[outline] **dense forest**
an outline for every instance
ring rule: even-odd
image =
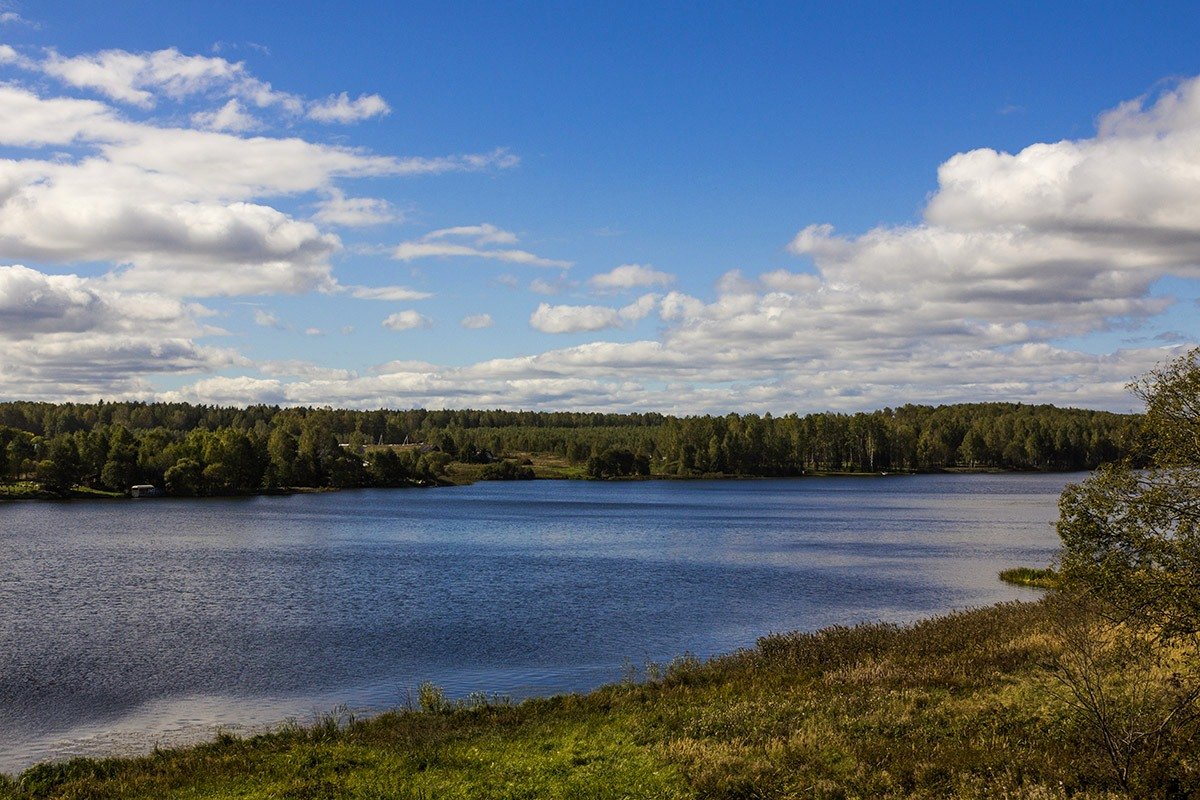
[[[399,486],[442,482],[451,462],[493,465],[481,478],[531,477],[523,462],[531,456],[554,456],[580,468],[589,477],[732,475],[736,476],[792,476],[822,472],[932,471],[955,468],[992,468],[1022,470],[1066,470],[1090,468],[1129,452],[1139,429],[1139,417],[1095,411],[1003,403],[927,406],[909,405],[875,412],[672,417],[667,415],[479,410],[346,410],[326,408],[222,407],[176,403],[107,402],[70,404],[0,402],[0,482],[33,481],[50,493],[78,486],[124,492],[133,484],[152,484],[181,495],[233,493],[295,487]]]

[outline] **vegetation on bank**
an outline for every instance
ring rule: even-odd
[[[264,406],[225,408],[173,403],[56,404],[0,402],[0,496],[22,497],[16,484],[35,481],[46,494],[59,497],[76,487],[122,492],[136,484],[153,484],[174,495],[222,495],[305,487],[417,486],[486,479],[506,479],[536,477],[634,478],[639,477],[759,476],[995,469],[1087,469],[1135,451],[1139,417],[1102,412],[1000,403],[903,407],[859,414],[753,415],[674,417],[655,414],[598,414],[486,411],[362,411]]]
[[[1012,584],[1037,588],[1050,589],[1060,588],[1061,576],[1052,568],[1039,568],[1019,567],[1002,570],[998,576],[1002,581]]]
[[[914,797],[1107,798],[1125,795],[1091,717],[1079,708],[1062,676],[1044,666],[1074,659],[1060,629],[1095,625],[1082,609],[1054,598],[1038,603],[1010,604],[942,617],[904,628],[881,624],[764,637],[757,647],[702,663],[690,658],[644,669],[641,681],[608,686],[586,695],[566,695],[514,704],[479,696],[453,704],[432,687],[423,687],[414,708],[359,721],[332,715],[312,728],[288,727],[276,733],[244,740],[227,735],[208,745],[125,760],[80,760],[34,767],[0,790],[0,798],[431,798],[601,798]],[[1183,796],[1200,790],[1200,773],[1193,752],[1164,746],[1136,756],[1128,784],[1138,797]]]

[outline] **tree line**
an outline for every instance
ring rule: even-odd
[[[122,491],[137,483],[150,483],[179,495],[218,494],[289,487],[399,486],[443,481],[450,462],[491,463],[532,454],[558,456],[595,478],[653,475],[795,476],[817,472],[931,471],[954,468],[1038,470],[1088,469],[1132,452],[1140,417],[1106,412],[1008,403],[963,404],[942,406],[908,405],[871,412],[676,417],[663,414],[414,409],[361,411],[327,408],[235,407],[143,402],[54,403],[0,402],[0,480],[34,480],[53,492],[79,486]],[[517,471],[494,468],[489,475],[505,477]]]

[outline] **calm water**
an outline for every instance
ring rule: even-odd
[[[419,681],[434,680],[456,696],[479,690],[521,696],[587,688],[620,679],[624,666],[690,652],[702,656],[751,645],[760,634],[866,620],[907,621],[944,611],[1037,595],[999,582],[995,573],[1008,565],[1044,565],[1058,550],[1053,528],[1058,493],[1074,475],[975,475],[708,482],[587,483],[569,482],[498,483],[434,490],[373,490],[267,498],[0,505],[0,771],[14,772],[38,760],[81,754],[127,753],[209,737],[218,729],[251,731],[293,717],[305,722],[339,704],[373,710],[401,704]]]

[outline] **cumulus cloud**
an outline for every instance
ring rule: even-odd
[[[211,130],[220,131],[243,132],[258,130],[264,127],[263,123],[251,114],[247,113],[238,99],[234,98],[229,100],[218,109],[193,113],[191,120],[196,126]]]
[[[218,109],[198,113],[192,118],[197,124],[211,129],[244,131],[260,127],[258,120],[245,112],[243,104],[247,103],[259,109],[272,108],[294,117],[301,116],[322,123],[352,123],[390,113],[390,107],[379,94],[363,94],[352,100],[345,91],[319,100],[307,100],[298,95],[277,90],[268,83],[254,77],[242,62],[233,62],[219,56],[186,55],[173,47],[155,51],[135,52],[113,49],[67,57],[51,49],[43,60],[24,59],[21,66],[55,78],[71,87],[93,91],[112,100],[145,109],[154,108],[162,97],[177,101],[193,97],[225,97],[229,100]]]
[[[599,341],[453,368],[417,362],[389,362],[359,374],[249,365],[235,353],[200,347],[206,311],[173,298],[214,293],[171,276],[193,270],[204,282],[233,281],[240,292],[325,290],[367,299],[416,300],[405,287],[342,287],[328,267],[341,242],[315,226],[327,220],[298,221],[266,204],[270,197],[311,192],[328,199],[338,179],[506,166],[505,151],[428,160],[399,159],[303,141],[161,128],[129,121],[104,102],[42,97],[10,84],[1,86],[0,144],[87,150],[82,158],[0,161],[0,256],[63,264],[98,251],[120,267],[96,280],[10,272],[9,305],[0,304],[0,342],[17,357],[0,362],[0,389],[82,395],[101,387],[146,397],[146,365],[161,357],[164,372],[194,370],[204,377],[162,397],[362,406],[450,406],[658,410],[678,412],[850,410],[905,403],[995,399],[1128,408],[1125,382],[1189,344],[1145,324],[1176,302],[1159,290],[1162,278],[1200,278],[1200,80],[1188,80],[1154,97],[1136,99],[1104,115],[1090,138],[1032,145],[1014,154],[980,149],[947,158],[920,222],[842,236],[828,224],[800,222],[787,250],[805,261],[794,270],[731,270],[708,292],[674,290],[670,274],[632,263],[594,277],[587,287],[598,292],[656,288],[624,306],[539,304],[529,325],[546,333],[594,333],[631,327],[657,315],[656,337],[632,342]],[[563,268],[570,265],[523,250],[516,234],[487,223],[436,230],[395,247],[394,258],[468,257]],[[1102,331],[1157,345],[1089,353],[1070,343]],[[409,309],[388,316],[384,328],[403,330],[428,326],[430,319]],[[89,358],[131,370],[118,381],[108,366],[91,379],[82,365]],[[148,297],[148,312],[134,311],[133,297]],[[62,376],[62,389],[48,390],[50,374]],[[135,313],[151,313],[151,323],[137,325]]]
[[[431,319],[414,310],[404,310],[392,314],[383,320],[382,326],[393,331],[402,331],[429,327],[433,324]]]
[[[311,119],[322,122],[351,123],[390,113],[390,107],[383,98],[376,94],[362,95],[351,101],[345,91],[338,95],[308,104],[307,116]]]
[[[815,291],[822,285],[819,276],[805,273],[797,273],[782,269],[762,273],[758,278],[763,286],[771,290],[799,294]]]
[[[491,315],[487,313],[468,315],[461,320],[460,324],[463,328],[471,330],[489,328],[494,325],[494,321]]]
[[[102,102],[72,98],[44,98],[21,86],[0,83],[0,144],[37,148],[72,145],[86,149],[79,158],[0,160],[0,257],[59,264],[106,261],[121,267],[109,277],[122,286],[192,296],[302,292],[333,287],[329,258],[342,247],[339,238],[260,201],[266,197],[320,191],[328,196],[316,220],[359,225],[395,217],[387,202],[345,197],[333,184],[340,178],[397,176],[472,169],[507,162],[506,152],[414,160],[376,155],[349,148],[311,143],[297,138],[246,137],[226,132],[165,127],[128,121]],[[154,59],[134,59],[110,93],[121,93],[120,87],[151,84],[184,94],[230,68],[222,59],[183,57],[172,51],[160,71]],[[91,58],[56,62],[76,83],[98,83],[88,76],[126,62],[128,54],[107,52]]]
[[[541,257],[525,250],[498,246],[518,243],[515,234],[500,229],[490,224],[463,226],[435,230],[415,240],[403,242],[392,251],[392,258],[401,261],[411,261],[423,258],[472,257],[517,264],[545,267],[569,268],[573,262]]]
[[[120,292],[92,279],[71,275],[51,275],[20,265],[0,266],[0,347],[6,355],[0,362],[0,392],[12,399],[42,399],[53,397],[145,396],[149,390],[148,375],[213,371],[231,366],[245,367],[250,363],[231,349],[198,345],[194,339],[223,332],[203,321],[213,313],[205,307],[151,292]]]
[[[653,312],[658,302],[658,296],[647,293],[634,302],[619,309],[594,305],[553,305],[542,302],[531,315],[529,322],[532,327],[545,333],[573,333],[597,331],[609,328],[616,328],[639,321]]]
[[[675,281],[675,276],[665,272],[653,269],[647,266],[636,264],[626,264],[617,267],[608,272],[596,275],[589,279],[588,283],[593,289],[604,292],[619,291],[642,287],[667,287]]]
[[[576,333],[618,328],[656,309],[665,326],[659,339],[625,343],[595,342],[523,357],[498,359],[456,369],[389,370],[337,387],[296,386],[296,397],[329,390],[370,399],[390,390],[405,399],[443,399],[456,406],[493,399],[529,407],[554,407],[565,396],[569,407],[650,408],[678,411],[857,409],[911,402],[947,402],[993,399],[1129,408],[1126,381],[1186,346],[1187,342],[1101,353],[1082,352],[1063,343],[1106,330],[1135,329],[1174,302],[1150,290],[1164,276],[1200,279],[1200,174],[1193,168],[1200,152],[1200,82],[1192,79],[1156,98],[1133,101],[1101,117],[1096,137],[1031,146],[1013,155],[983,149],[950,157],[939,170],[939,185],[918,225],[879,227],[857,236],[840,236],[827,224],[804,226],[788,248],[812,263],[811,271],[772,270],[755,275],[732,270],[719,280],[713,300],[674,290],[621,308],[540,304],[529,323],[545,332]]]
[[[116,49],[66,58],[53,50],[39,66],[42,71],[74,87],[93,90],[114,100],[146,108],[154,106],[158,92],[175,99],[212,90],[219,86],[228,86],[239,80],[249,80],[242,65],[218,57],[186,56],[173,48],[158,51],[137,53]]]
[[[659,296],[653,293],[649,293],[641,296],[636,300],[618,310],[619,317],[628,322],[636,322],[649,316],[654,311],[658,304]]]
[[[150,52],[111,50],[77,55],[0,45],[0,148],[0,259],[37,264],[47,272],[14,265],[0,268],[0,348],[0,393],[7,397],[152,397],[155,378],[182,372],[209,372],[250,365],[234,349],[204,345],[204,339],[227,334],[207,321],[214,312],[187,299],[317,292],[390,302],[423,299],[430,294],[399,286],[343,286],[333,276],[333,258],[343,250],[341,239],[323,226],[358,226],[398,221],[401,216],[387,200],[347,196],[338,184],[345,179],[388,178],[509,168],[519,160],[505,149],[420,158],[371,153],[361,148],[310,141],[294,133],[294,122],[310,112],[324,121],[348,121],[382,113],[387,104],[374,95],[312,101],[274,88],[251,75],[243,63],[169,49]],[[317,209],[309,221],[282,209],[280,200]],[[259,325],[280,326],[275,313],[260,308],[253,318]],[[288,129],[282,137],[263,133],[282,117]],[[51,274],[84,269],[90,276]]]
[[[552,305],[542,302],[531,315],[529,322],[533,328],[546,333],[572,333],[596,331],[620,326],[621,319],[616,309],[608,307],[592,305],[577,306],[567,305]]]

